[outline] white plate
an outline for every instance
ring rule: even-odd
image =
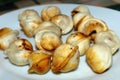
[[[16,66],[12,64],[7,60],[9,59],[5,59],[5,57],[2,51],[0,51],[0,80],[34,80],[118,80],[120,77],[120,51],[116,52],[118,53],[113,56],[113,64],[111,68],[109,70],[102,74],[95,74],[88,66],[85,60],[85,56],[81,57],[80,60],[80,64],[77,70],[67,73],[58,74],[54,74],[50,71],[46,74],[42,75],[34,74],[28,74],[27,69],[28,71],[29,66],[22,67]],[[110,29],[111,29],[116,32],[116,33],[120,38],[120,12],[113,10],[99,7],[91,6],[90,6],[86,5],[88,6],[90,10],[92,15],[97,18],[101,19],[107,23]],[[10,12],[0,16],[0,28],[5,27],[11,27],[9,28],[20,30],[20,28],[18,20],[18,14],[19,14],[25,10],[28,9],[34,9],[38,11],[39,14],[43,8],[48,5],[39,5],[41,6],[36,6],[25,8],[18,10]],[[61,10],[63,14],[66,14],[70,16],[71,14],[72,9],[79,5],[75,4],[49,4],[49,5],[53,5],[58,6]],[[20,37],[26,38],[22,32],[20,35]],[[34,39],[29,39],[33,44],[34,46],[33,40]]]

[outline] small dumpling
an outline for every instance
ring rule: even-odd
[[[52,64],[51,68],[54,73],[63,72],[67,72],[77,69],[79,62],[79,58],[78,47],[77,46],[73,46],[69,44],[63,44],[61,45],[57,48],[56,49],[53,54],[52,60]]]
[[[112,52],[112,54],[116,54],[115,53],[120,47],[120,41],[119,37],[115,34],[116,33],[111,30],[107,30],[109,31],[105,31],[97,33],[95,39],[94,38],[96,44],[97,43],[103,43],[107,45],[111,48]]]
[[[70,44],[74,46],[78,46],[78,50],[80,54],[80,55],[84,55],[86,51],[87,51],[90,45],[90,38],[84,35],[79,32],[76,32],[71,34],[67,37],[66,42],[66,43]]]
[[[12,43],[9,47],[10,48],[7,48],[4,52],[5,54],[8,58],[10,62],[16,65],[20,66],[24,66],[28,64],[28,56],[32,53],[33,49],[33,47],[31,43],[26,39],[18,39]]]
[[[72,10],[72,16],[73,16],[78,13],[85,13],[90,14],[89,8],[87,6],[83,5],[80,5],[76,7]]]
[[[44,30],[50,31],[56,34],[57,34],[60,38],[62,34],[61,30],[57,25],[50,21],[45,21],[41,23],[38,28],[34,31],[34,36],[37,32],[41,31],[45,31]]]
[[[99,73],[103,73],[104,72],[111,67],[112,63],[112,53],[110,49],[107,45],[103,44],[94,44],[94,45],[90,47],[86,53],[86,60],[88,64],[94,72]]]
[[[33,37],[34,33],[33,35],[35,29],[39,26],[42,21],[38,13],[36,13],[38,12],[32,9],[28,9],[24,11],[20,14],[19,14],[18,18],[20,23],[20,25],[25,34],[29,37]]]
[[[30,73],[34,73],[43,74],[47,73],[50,69],[51,63],[51,53],[43,50],[35,50],[37,51],[33,51],[31,55],[30,55],[28,59],[29,61],[30,67],[28,71]]]
[[[74,26],[74,30],[78,30],[78,27],[81,23],[82,25],[82,21],[83,23],[86,19],[90,18],[94,17],[93,16],[87,13],[76,13],[73,17],[72,15],[73,26],[74,24],[73,28]]]
[[[62,44],[62,42],[61,38],[56,35],[55,33],[48,31],[39,31],[35,36],[35,40],[36,46],[39,50],[43,49],[42,50],[52,51],[55,50],[58,46]]]
[[[85,20],[79,25],[78,26],[78,32],[80,32],[84,34],[84,35],[91,36],[94,38],[95,34],[102,31],[107,31],[108,29],[108,27],[106,23],[102,20],[95,18],[89,18]],[[93,35],[94,35],[94,36],[93,37]]]
[[[61,13],[60,9],[56,6],[48,6],[44,8],[43,8],[41,12],[41,17],[43,21],[49,21],[52,17]]]
[[[55,16],[50,19],[50,21],[54,23],[59,26],[62,31],[62,34],[66,34],[72,30],[73,28],[73,23],[72,19],[68,16],[64,14],[59,14]]]
[[[5,28],[1,28],[0,31],[0,50],[4,50],[8,48],[12,42],[13,42],[19,38],[17,38],[19,34],[20,33],[16,30],[13,30],[7,27],[3,27]]]
[[[58,46],[62,44],[61,35],[61,31],[59,27],[53,23],[51,22],[43,22],[37,30],[35,34],[35,39],[34,37],[36,46],[39,50],[43,49],[42,50],[52,51],[55,50]]]

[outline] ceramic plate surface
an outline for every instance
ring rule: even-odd
[[[74,71],[67,73],[55,74],[50,71],[47,73],[43,75],[33,74],[29,74],[27,71],[29,67],[30,66],[26,66],[20,67],[21,66],[16,66],[10,63],[8,59],[5,59],[5,54],[4,56],[3,51],[0,51],[0,80],[119,80],[120,78],[120,51],[119,51],[114,55],[113,56],[113,60],[112,67],[107,71],[105,73],[99,74],[94,73],[87,64],[85,58],[85,56],[80,57],[80,63],[78,69]],[[45,7],[48,6],[57,6],[61,9],[62,13],[67,15],[71,16],[71,11],[77,6],[82,4],[50,4],[48,5],[44,5],[29,7],[13,11],[0,16],[0,28],[6,27],[10,27],[10,28],[19,30],[20,32],[19,38],[20,37],[25,38],[30,40],[33,45],[35,45],[34,42],[33,38],[27,38],[24,34],[24,33],[20,31],[21,27],[20,29],[18,18],[18,14],[22,13],[24,10],[29,9],[33,9],[37,11],[40,15],[41,10]],[[91,14],[95,17],[101,19],[106,22],[110,29],[111,29],[116,32],[120,39],[120,12],[113,10],[110,9],[86,5],[90,10]],[[62,37],[64,42],[67,35]]]

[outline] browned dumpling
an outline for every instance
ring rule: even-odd
[[[89,10],[87,6],[83,5],[80,5],[78,6],[72,10],[71,15],[72,13],[72,17],[74,28],[74,30],[78,30],[78,26],[87,19],[90,18],[94,17],[91,15]]]
[[[7,27],[3,27],[5,28],[1,28],[0,31],[0,50],[4,50],[8,48],[12,42],[15,42],[13,41],[17,40],[17,35],[18,37],[19,33],[17,30],[13,30]]]
[[[80,54],[80,55],[84,55],[88,48],[89,48],[90,44],[90,38],[84,35],[79,32],[74,32],[76,33],[73,33],[67,37],[66,42],[66,43],[70,44],[74,46],[78,46],[78,50]]]
[[[78,26],[78,32],[84,33],[83,34],[88,36],[91,35],[92,37],[92,33],[93,34],[103,31],[107,31],[108,29],[108,28],[107,24],[103,21],[99,19],[95,18],[89,18],[85,20],[79,25]],[[95,36],[93,36],[93,37],[94,37]]]
[[[52,67],[51,67],[53,72],[55,73],[62,72],[68,72],[74,70],[78,67],[79,61],[80,56],[79,58],[78,47],[77,46],[73,46],[69,44],[63,44],[61,45],[54,51],[52,59]]]
[[[111,48],[112,52],[112,54],[116,54],[115,53],[120,47],[120,40],[116,34],[114,34],[116,33],[111,30],[107,30],[109,31],[105,31],[97,33],[95,39],[94,38],[96,44],[97,43],[103,43],[107,45]]]
[[[29,73],[33,73],[44,74],[48,72],[50,68],[51,62],[51,53],[43,50],[37,50],[33,52],[32,53],[29,57],[28,59],[29,61],[30,67],[28,71]]]
[[[19,14],[18,18],[20,23],[20,25],[25,34],[29,37],[33,37],[34,33],[33,35],[35,29],[39,26],[42,21],[38,13],[37,12],[37,11],[30,9],[28,9],[24,11],[20,14]]]
[[[62,31],[62,34],[66,34],[72,30],[73,28],[73,23],[72,19],[68,16],[64,14],[59,14],[55,16],[50,19],[50,21],[54,23],[60,27]]]
[[[94,72],[98,73],[102,73],[107,70],[107,69],[111,67],[112,61],[112,54],[110,49],[107,45],[103,44],[94,44],[94,45],[90,47],[86,53],[86,60],[88,64]]]
[[[14,64],[19,66],[23,66],[28,64],[28,56],[32,53],[33,49],[32,45],[28,40],[24,39],[18,39],[12,43],[9,47],[10,48],[7,48],[4,52],[5,54],[8,58],[10,62]]]
[[[56,6],[48,6],[44,8],[43,8],[41,12],[41,17],[43,21],[49,21],[51,18],[52,17],[61,13],[60,9]]]
[[[51,51],[55,49],[60,45],[62,44],[62,39],[61,41],[60,37],[58,37],[55,33],[48,31],[40,31],[35,35],[35,39],[37,48],[41,50],[41,49]]]
[[[74,29],[74,30],[78,30],[78,27],[81,23],[82,25],[82,21],[83,23],[86,19],[90,18],[94,17],[93,16],[87,13],[77,13],[73,16],[72,17],[73,23],[74,27],[73,25]]]
[[[55,49],[60,45],[62,44],[61,35],[61,31],[59,27],[56,27],[58,26],[51,22],[44,22],[41,24],[41,28],[40,26],[38,30],[37,28],[37,31],[35,35],[35,40],[36,46],[39,50],[43,49],[41,50],[46,50],[51,51]]]
[[[61,30],[57,25],[52,22],[48,21],[45,21],[41,23],[38,28],[34,31],[34,36],[37,32],[47,30],[45,31],[50,31],[56,34],[57,34],[60,38],[62,34]]]
[[[76,15],[78,13],[85,13],[90,14],[90,12],[87,6],[83,5],[80,5],[76,7],[72,10],[72,16]]]

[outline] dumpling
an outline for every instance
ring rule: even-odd
[[[44,50],[51,51],[55,50],[58,46],[62,44],[61,35],[61,31],[59,27],[56,27],[58,26],[51,22],[43,22],[40,26],[38,30],[37,28],[37,31],[35,35],[35,42],[36,46],[40,51],[41,49]]]
[[[37,51],[33,51],[31,55],[30,55],[28,59],[29,61],[30,67],[28,71],[30,73],[34,73],[43,74],[47,73],[50,69],[51,63],[51,53],[43,50],[35,50]]]
[[[57,48],[58,46],[62,44],[62,39],[61,41],[60,37],[58,37],[55,33],[48,31],[42,31],[38,32],[35,36],[35,39],[36,45],[39,50],[42,50],[40,49],[51,51]]]
[[[62,34],[61,30],[57,25],[50,21],[45,21],[41,23],[38,28],[34,31],[34,34],[35,36],[37,32],[45,30],[50,31],[56,34],[57,34],[60,38]]]
[[[85,20],[79,25],[78,26],[78,32],[80,32],[84,34],[85,35],[90,36],[94,38],[96,33],[103,31],[107,31],[108,29],[108,28],[107,24],[103,21],[99,19],[95,18],[89,18]]]
[[[79,58],[78,47],[77,46],[73,46],[69,44],[63,44],[61,45],[57,48],[56,49],[53,54],[52,60],[52,64],[51,68],[54,73],[63,72],[67,72],[77,69],[79,62],[79,60],[80,56]]]
[[[38,12],[32,9],[28,9],[26,10],[20,14],[19,14],[18,18],[20,23],[20,25],[25,34],[29,37],[33,37],[34,33],[33,35],[35,29],[39,26],[42,21],[38,13],[36,13]]]
[[[76,7],[72,10],[71,14],[72,12],[72,16],[76,15],[78,13],[85,13],[90,14],[89,8],[87,6],[83,5],[80,5]]]
[[[55,16],[50,19],[50,21],[56,24],[56,26],[57,24],[59,28],[60,27],[62,31],[62,34],[66,34],[72,30],[73,28],[73,23],[72,19],[68,16],[64,14],[59,14]]]
[[[95,44],[89,48],[86,53],[86,60],[88,64],[94,72],[99,73],[103,73],[104,72],[111,67],[112,63],[112,53],[110,49],[107,45],[103,44]]]
[[[0,50],[4,50],[8,48],[12,42],[13,42],[19,38],[17,38],[19,34],[20,33],[16,30],[13,30],[7,27],[3,27],[5,28],[1,28],[0,31]]]
[[[78,26],[83,22],[84,22],[84,20],[88,19],[86,18],[91,18],[92,16],[90,13],[89,8],[87,6],[83,5],[78,5],[80,6],[75,7],[72,11],[71,13],[74,27],[74,30],[78,30]]]
[[[97,43],[103,43],[107,45],[111,48],[112,52],[112,54],[116,54],[115,53],[120,47],[120,41],[119,37],[115,34],[116,33],[111,30],[107,30],[109,31],[105,31],[97,33],[95,39],[94,38],[96,44]]]
[[[86,51],[87,51],[90,45],[90,38],[84,35],[79,32],[76,32],[71,34],[67,37],[66,42],[66,43],[70,44],[74,46],[78,46],[78,50],[80,54],[80,55],[84,55]]]
[[[76,13],[73,17],[72,15],[73,26],[74,24],[73,28],[74,26],[74,30],[78,30],[78,27],[81,23],[82,25],[82,21],[83,23],[86,19],[90,18],[94,17],[93,16],[87,13]]]
[[[56,6],[48,6],[44,8],[43,8],[41,12],[41,17],[43,21],[49,21],[52,17],[61,13],[60,9]]]
[[[18,39],[12,43],[9,47],[10,48],[7,48],[4,52],[5,54],[8,58],[10,62],[14,64],[19,66],[23,66],[28,64],[28,57],[33,51],[33,47],[31,43],[26,39]]]

